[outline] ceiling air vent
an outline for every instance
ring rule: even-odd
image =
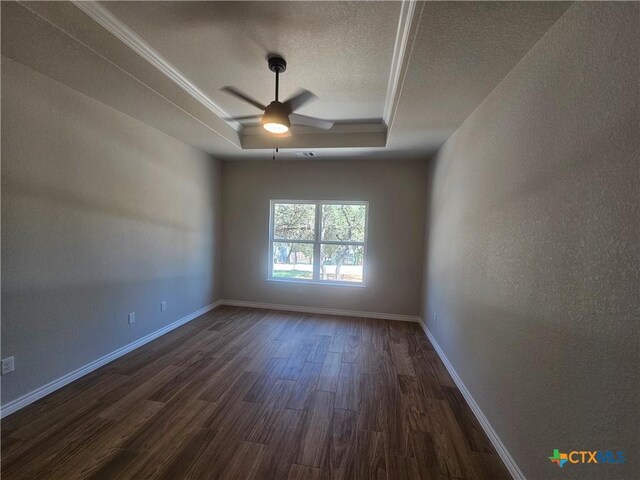
[[[298,152],[297,151],[296,156],[301,157],[314,157],[316,156],[314,152],[307,151],[309,152]]]

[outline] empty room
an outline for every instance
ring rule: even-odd
[[[640,2],[266,1],[1,1],[1,328],[0,477],[4,480],[148,479],[237,480],[634,480],[640,475]]]

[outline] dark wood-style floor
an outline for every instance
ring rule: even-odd
[[[356,318],[312,315],[223,306],[121,358],[16,413],[2,421],[2,479],[149,479],[348,479],[506,479],[510,477],[418,324]]]

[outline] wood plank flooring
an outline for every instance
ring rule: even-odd
[[[1,469],[2,479],[254,479],[258,480],[337,479],[433,479],[498,480],[511,478],[418,324],[369,319],[305,314],[222,306],[86,376],[3,420]]]

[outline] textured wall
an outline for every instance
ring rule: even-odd
[[[2,56],[2,355],[16,357],[16,371],[2,377],[2,404],[16,398],[215,301],[219,285],[216,258],[220,198],[220,163],[176,140]],[[137,323],[128,326],[127,313],[136,311]],[[160,313],[160,301],[167,301],[167,312]]]
[[[639,3],[577,3],[555,24],[444,145],[432,164],[423,308],[423,316],[451,362],[528,479],[638,479],[638,410],[639,369],[638,340],[640,159],[639,136]],[[627,465],[567,465],[562,470],[547,459],[553,450],[626,450]]]
[[[423,161],[329,161],[315,160],[294,162],[278,162],[266,158],[260,161],[225,163],[223,167],[223,298],[227,299],[399,314],[417,315],[419,310],[424,230],[426,168]],[[369,200],[369,232],[366,262],[366,288],[307,285],[267,282],[269,205],[271,199],[348,200]]]

